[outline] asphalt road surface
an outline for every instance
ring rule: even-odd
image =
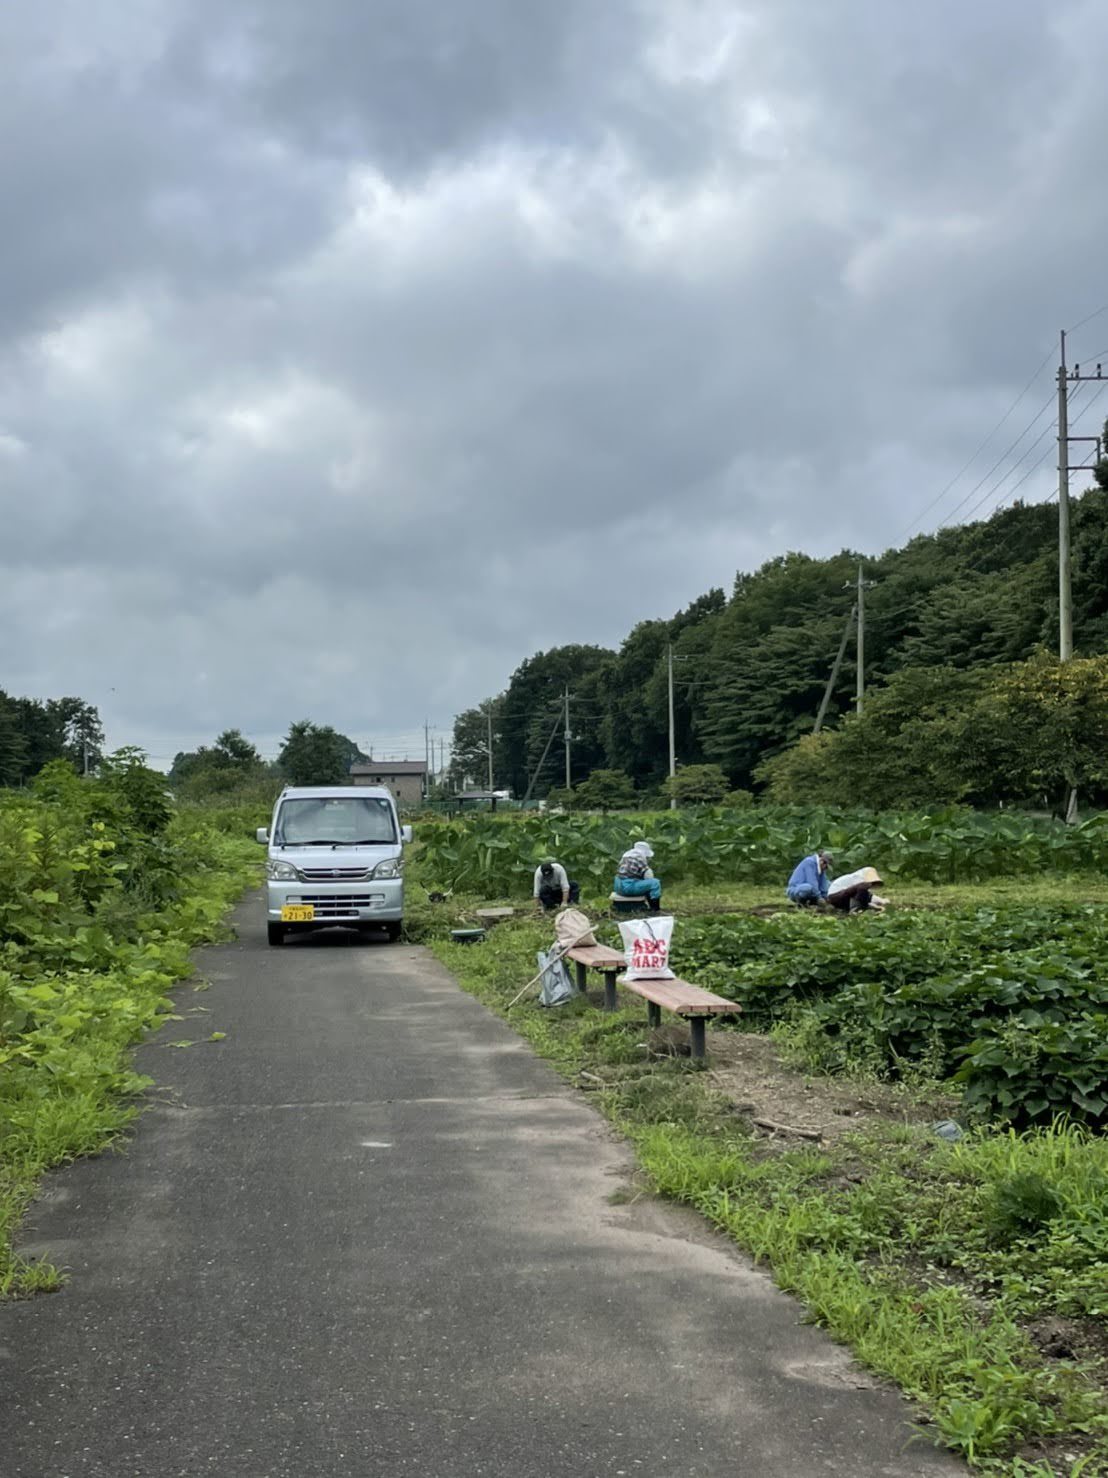
[[[0,1473],[5,1478],[378,1478],[632,1478],[742,1478],[962,1474],[961,1466],[914,1435],[909,1407],[858,1370],[833,1342],[801,1323],[801,1309],[690,1215],[643,1198],[623,1206],[609,1199],[626,1182],[631,1157],[592,1109],[421,949],[330,933],[268,950],[256,903],[241,910],[239,940],[200,956],[210,991],[181,990],[182,1009],[205,1005],[212,1015],[172,1025],[138,1057],[161,1087],[126,1152],[83,1162],[50,1177],[23,1242],[65,1264],[73,1276],[62,1293],[0,1308]],[[224,1030],[228,1040],[174,1051],[162,1043]]]

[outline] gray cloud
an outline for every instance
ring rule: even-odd
[[[1090,0],[893,8],[877,1],[750,0],[423,4],[230,0],[88,7],[57,1],[0,16],[0,177],[10,221],[0,293],[0,479],[6,512],[0,611],[10,637],[0,687],[38,693],[78,692],[102,704],[114,742],[138,741],[165,757],[235,723],[272,746],[288,720],[305,714],[396,743],[494,690],[534,648],[564,641],[618,641],[635,619],[666,613],[783,549],[880,548],[901,537],[1027,381],[1056,328],[1107,302],[1097,152],[1108,116],[1097,68],[1108,20]],[[941,521],[1051,392],[1048,367],[996,446],[929,516]],[[1099,349],[1107,314],[1077,334],[1078,357]],[[1012,492],[1023,446],[983,511]],[[1046,496],[1047,466],[1019,494]]]

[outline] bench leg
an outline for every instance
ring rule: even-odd
[[[656,1003],[652,1002],[648,1002],[648,1023],[650,1027],[656,1029],[661,1026],[661,1007]]]
[[[704,1060],[706,1055],[706,1017],[690,1017],[689,1021],[691,1037],[691,1058],[698,1060]]]
[[[604,986],[605,992],[604,1005],[606,1010],[613,1011],[618,1010],[618,1001],[616,987],[616,972],[604,972]]]
[[[585,965],[579,962],[575,962],[576,982],[577,989],[581,994],[585,994],[587,989],[587,969]]]

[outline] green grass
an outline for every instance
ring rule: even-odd
[[[1007,1309],[997,1302],[987,1311],[962,1287],[906,1276],[900,1264],[904,1246],[893,1235],[903,1213],[913,1211],[894,1172],[882,1169],[878,1156],[855,1142],[847,1151],[871,1169],[858,1190],[846,1194],[819,1189],[836,1165],[836,1157],[802,1152],[768,1160],[753,1158],[751,1144],[720,1142],[683,1126],[656,1125],[644,1130],[631,1126],[641,1162],[653,1185],[665,1195],[692,1204],[758,1258],[771,1264],[778,1285],[802,1298],[818,1321],[850,1345],[861,1362],[893,1380],[928,1409],[946,1440],[972,1462],[989,1458],[1031,1434],[1050,1435],[1090,1423],[1103,1429],[1108,1418],[1096,1392],[1077,1371],[1049,1371]]]
[[[1032,1338],[1035,1322],[1045,1316],[1070,1320],[1078,1331],[1100,1329],[1108,1306],[1108,1141],[1061,1124],[1018,1135],[981,1128],[953,1146],[933,1135],[927,1125],[898,1124],[822,1148],[768,1149],[687,1059],[651,1057],[641,1001],[608,1014],[581,1000],[548,1012],[529,997],[507,1013],[511,1024],[568,1079],[589,1087],[597,1104],[634,1143],[644,1187],[695,1207],[771,1270],[778,1284],[802,1299],[815,1319],[874,1371],[895,1381],[929,1415],[942,1439],[980,1471],[1022,1478],[1108,1474],[1108,1394],[1092,1350],[1061,1359],[1045,1357]],[[419,913],[419,929],[468,990],[500,1014],[534,969],[535,951],[550,944],[550,923],[523,918],[498,926],[480,946],[455,946],[443,939],[455,900]],[[906,903],[1099,901],[1100,891],[1056,879],[1018,887],[903,890]],[[723,895],[674,888],[668,899],[698,910]],[[768,899],[746,890],[728,890],[727,901],[749,908]]]

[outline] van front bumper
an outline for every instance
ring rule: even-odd
[[[267,917],[270,922],[282,922],[282,909],[286,906],[311,905],[314,911],[312,923],[288,926],[308,928],[329,924],[350,925],[365,923],[402,921],[404,878],[343,883],[267,881]]]

